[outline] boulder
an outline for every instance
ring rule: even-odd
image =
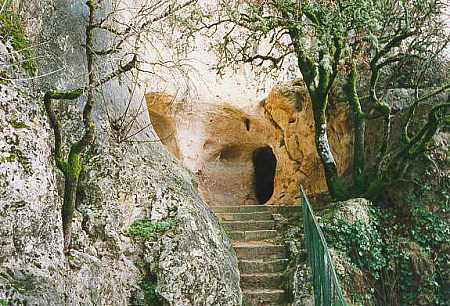
[[[41,73],[54,72],[62,66],[67,67],[60,73],[52,73],[49,77],[33,86],[16,82],[1,82],[0,90],[0,300],[17,305],[126,305],[144,299],[150,285],[155,287],[156,294],[162,302],[171,305],[241,305],[241,295],[236,258],[229,241],[215,217],[197,193],[195,179],[158,142],[120,141],[109,115],[120,115],[129,97],[127,86],[118,82],[102,88],[111,103],[108,114],[103,105],[97,105],[94,111],[97,133],[95,144],[84,156],[84,171],[74,220],[72,248],[64,255],[61,218],[62,175],[55,167],[52,153],[53,131],[49,128],[42,101],[42,90],[49,88],[66,89],[83,85],[84,61],[81,44],[86,10],[83,3],[61,0],[39,1],[21,1],[20,8],[25,12],[34,12],[25,24],[39,49],[37,53],[45,58],[40,64]],[[76,139],[81,133],[80,110],[84,100],[56,104],[62,118],[66,144]],[[129,227],[137,220],[148,220],[155,223],[170,220],[174,224],[170,231],[160,233],[151,239],[130,238]],[[148,284],[150,274],[155,275],[154,283]],[[150,135],[154,129],[150,126],[146,130]]]

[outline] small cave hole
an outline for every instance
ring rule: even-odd
[[[258,149],[254,151],[253,155],[254,175],[255,173],[254,182],[254,189],[256,198],[260,204],[266,203],[272,196],[274,189],[274,181],[277,161],[275,156],[271,148],[267,146]]]
[[[250,131],[250,119],[246,118],[244,122],[245,124],[246,130],[249,131]]]

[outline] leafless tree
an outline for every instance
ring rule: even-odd
[[[170,64],[163,61],[149,61],[145,53],[145,47],[153,43],[158,34],[159,28],[154,26],[195,4],[196,0],[177,1],[173,0],[156,1],[158,0],[143,1],[139,4],[132,6],[127,2],[119,0],[110,3],[103,0],[87,0],[86,4],[88,11],[85,29],[84,53],[87,74],[83,86],[64,90],[50,90],[45,93],[44,99],[45,107],[55,139],[54,156],[58,169],[63,173],[65,182],[62,212],[63,230],[66,251],[70,248],[72,232],[72,224],[80,176],[83,166],[83,155],[93,142],[96,133],[96,129],[93,118],[93,107],[102,100],[102,87],[114,80],[126,77],[131,78],[135,84],[137,72],[149,74],[155,73],[157,67]],[[63,138],[62,118],[55,109],[53,102],[57,100],[65,101],[84,97],[85,102],[82,111],[83,134],[76,142],[64,144]],[[124,113],[116,120],[121,130],[125,129],[128,136],[130,130],[130,123],[128,118],[130,104],[128,104]],[[99,43],[101,37],[109,37],[104,44]],[[68,155],[63,149],[68,146]],[[130,117],[137,116],[134,112]]]

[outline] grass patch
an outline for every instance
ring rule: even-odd
[[[148,219],[141,219],[136,221],[128,228],[128,235],[132,237],[141,238],[147,239],[154,238],[159,234],[161,234],[173,228],[176,224],[175,220],[171,219],[167,221],[153,222]]]
[[[14,11],[11,4],[11,0],[0,0],[0,9],[4,8],[0,13],[0,36],[3,41],[10,41],[12,46],[22,57],[20,64],[23,69],[31,75],[36,75],[37,69],[34,59],[34,53],[30,45],[30,43],[25,33],[20,16]]]

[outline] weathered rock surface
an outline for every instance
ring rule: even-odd
[[[326,190],[326,185],[321,164],[315,148],[314,131],[314,124],[310,100],[308,95],[300,84],[291,83],[286,85],[275,87],[266,99],[252,108],[240,108],[227,104],[203,104],[186,105],[160,93],[146,94],[150,118],[153,123],[164,128],[156,130],[161,140],[171,152],[196,174],[199,180],[199,188],[205,201],[211,206],[241,203],[254,204],[259,203],[255,181],[255,153],[258,149],[270,148],[276,160],[276,167],[273,182],[273,192],[266,204],[292,204],[298,201],[299,193],[298,187],[301,183],[310,194]],[[329,129],[329,137],[332,148],[337,157],[339,172],[346,172],[351,162],[350,152],[353,139],[347,109],[339,104],[333,104],[330,110],[333,114]]]
[[[150,272],[157,276],[156,292],[164,303],[171,305],[240,305],[241,297],[236,257],[217,220],[197,194],[193,177],[170,156],[159,142],[118,143],[101,107],[95,110],[96,124],[99,128],[96,144],[86,155],[86,165],[75,218],[72,250],[64,255],[60,213],[61,203],[61,176],[54,166],[51,151],[52,132],[48,126],[39,94],[34,93],[29,86],[19,87],[12,83],[0,86],[0,299],[16,304],[43,305],[126,305],[144,299],[141,284]],[[65,75],[53,76],[49,84],[59,88],[77,87],[82,80],[69,77],[83,74],[83,65],[78,36],[82,29],[84,9],[70,1],[48,1],[28,4],[36,7],[35,29],[53,28],[43,38],[53,35],[51,48],[54,53],[60,55],[67,67]],[[175,225],[171,230],[147,241],[130,238],[127,233],[129,226],[137,219],[149,219],[153,222],[172,220]],[[68,111],[69,122],[63,128],[75,138],[78,132],[79,109],[77,103],[69,103],[60,110]],[[124,96],[116,85],[111,93],[119,100]],[[41,15],[49,7],[54,15]]]
[[[27,88],[10,86],[1,84],[0,89],[0,275],[0,299],[5,299],[16,305],[24,300],[31,304],[64,304],[64,283],[63,278],[65,267],[62,243],[61,221],[59,209],[61,202],[56,189],[56,182],[52,166],[50,147],[48,141],[50,136],[43,116],[35,99],[24,92]]]
[[[277,174],[275,178],[275,184],[274,195],[270,201],[272,203],[294,203],[299,196],[299,184],[303,185],[308,194],[315,194],[326,190],[326,183],[324,177],[323,168],[316,150],[314,135],[314,124],[311,101],[308,94],[302,84],[293,83],[289,86],[277,87],[272,91],[264,105],[265,114],[277,128],[281,134],[274,146],[275,155],[280,156],[277,168]],[[336,158],[339,173],[346,172],[352,161],[351,152],[353,140],[352,126],[349,117],[348,108],[339,103],[331,103],[329,112],[331,113],[328,131],[328,136],[333,153]]]
[[[375,305],[375,301],[374,290],[371,284],[367,281],[368,275],[354,263],[345,250],[338,250],[330,247],[331,256],[334,262],[335,269],[344,295],[347,301],[358,302],[368,306]],[[321,222],[335,225],[341,223],[353,225],[360,221],[361,227],[362,235],[369,235],[369,233],[376,232],[378,229],[374,227],[371,221],[371,216],[370,209],[373,204],[369,200],[362,198],[348,199],[350,200],[334,203],[333,202],[332,207],[324,211]],[[359,301],[354,301],[355,297]]]
[[[124,145],[107,147],[101,154],[92,157],[85,179],[86,183],[83,200],[80,206],[79,229],[75,244],[91,255],[104,257],[108,252],[116,260],[123,261],[120,278],[115,280],[115,284],[122,282],[127,287],[126,281],[136,270],[135,266],[141,259],[144,263],[144,270],[140,269],[141,275],[147,271],[155,273],[158,279],[157,291],[164,301],[171,305],[236,305],[240,304],[239,276],[237,265],[230,243],[218,225],[217,220],[207,208],[193,187],[191,174],[178,166],[156,143],[153,147]],[[174,228],[156,239],[147,240],[142,245],[138,240],[134,243],[124,234],[135,219],[148,219],[154,222],[173,220],[176,224]]]

